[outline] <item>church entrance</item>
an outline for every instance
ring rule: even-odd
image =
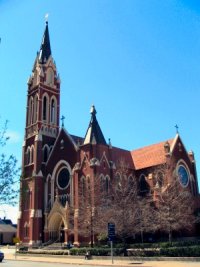
[[[54,242],[61,242],[61,243],[65,242],[65,235],[64,230],[65,226],[64,221],[62,217],[59,213],[56,213],[52,215],[49,221],[48,229],[49,235],[49,240],[53,241]]]
[[[70,219],[69,216],[70,212],[69,211],[69,207],[63,207],[60,203],[57,198],[56,199],[52,208],[49,214],[46,218],[46,223],[48,231],[47,240],[48,238],[50,242],[51,241],[61,243],[67,243],[72,240],[73,240],[71,230],[73,226],[69,224]]]

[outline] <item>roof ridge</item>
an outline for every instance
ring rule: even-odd
[[[131,150],[131,152],[132,152],[144,149],[150,147],[152,147],[158,145],[164,144],[166,142],[171,142],[170,145],[171,145],[174,139],[175,138],[169,138],[171,139],[167,139],[167,140],[156,143],[155,143],[148,145],[135,149]]]

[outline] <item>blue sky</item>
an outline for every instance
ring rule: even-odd
[[[178,123],[180,135],[187,149],[194,151],[197,163],[197,169],[200,174],[200,125],[199,121],[200,81],[200,2],[196,0],[96,0],[61,0],[57,1],[25,0],[0,0],[0,74],[1,124],[8,118],[9,124],[8,134],[12,136],[6,148],[8,153],[14,153],[21,162],[21,147],[24,135],[27,88],[26,82],[31,72],[36,53],[40,46],[45,25],[45,14],[49,13],[49,26],[52,52],[61,78],[61,113],[66,117],[65,126],[69,132],[84,137],[90,118],[89,110],[92,104],[96,105],[98,120],[106,139],[110,138],[113,145],[130,150],[175,137],[176,131],[174,127]]]

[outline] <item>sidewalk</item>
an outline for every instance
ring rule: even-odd
[[[105,259],[100,259],[95,258],[90,260],[86,260],[82,257],[62,256],[46,256],[40,255],[42,256],[28,255],[18,255],[20,254],[15,255],[15,249],[11,248],[1,248],[1,251],[3,251],[5,255],[5,259],[8,260],[26,261],[43,262],[47,262],[69,264],[87,265],[90,266],[90,265],[97,266],[101,265],[106,266],[117,266],[128,267],[132,266],[139,267],[139,266],[146,267],[198,267],[200,266],[200,262],[196,261],[185,261],[184,259],[180,259],[180,261],[176,260],[176,261],[170,259],[169,261],[160,260],[160,259],[156,261],[154,259],[153,261],[149,260],[133,260],[129,258],[123,258],[123,260],[119,258],[114,258],[114,263],[112,264],[111,258]]]

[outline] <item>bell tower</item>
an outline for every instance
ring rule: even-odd
[[[22,173],[20,195],[20,200],[18,224],[18,236],[22,242],[32,245],[33,244],[41,243],[43,238],[42,225],[44,209],[44,191],[45,169],[47,160],[59,131],[60,109],[60,79],[57,71],[55,62],[52,57],[48,25],[48,21],[46,21],[45,29],[40,49],[36,56],[31,75],[28,80],[27,106],[26,113],[26,121],[25,134],[22,155]]]
[[[46,136],[55,137],[57,136],[59,125],[59,110],[60,88],[60,81],[59,76],[57,73],[56,66],[51,54],[51,48],[50,43],[48,25],[47,21],[41,45],[40,50],[37,54],[33,68],[32,74],[28,80],[28,91],[27,108],[26,125],[26,129],[25,138],[30,138],[30,137],[39,133]]]

